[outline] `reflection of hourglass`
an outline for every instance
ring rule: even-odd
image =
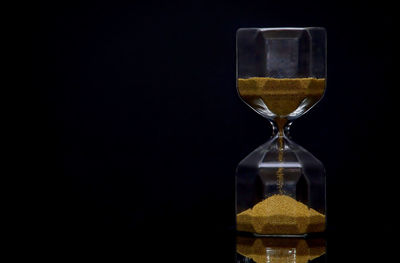
[[[326,251],[326,243],[324,239],[281,238],[264,238],[242,237],[238,237],[236,241],[236,263],[243,263],[253,262],[258,263],[299,263],[316,262],[325,263],[326,259],[325,255]]]
[[[236,174],[237,230],[262,235],[303,235],[315,232],[323,232],[325,228],[325,172],[322,163],[306,150],[292,141],[289,136],[289,129],[292,121],[306,112],[321,99],[324,93],[326,84],[326,34],[324,28],[248,28],[237,30],[237,87],[239,95],[245,103],[258,113],[269,120],[273,127],[273,135],[270,140],[255,150],[239,163]]]

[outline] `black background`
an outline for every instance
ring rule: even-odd
[[[29,129],[33,144],[29,152],[36,176],[30,180],[37,183],[29,217],[34,234],[31,242],[41,245],[35,252],[48,257],[51,250],[57,258],[84,252],[88,257],[101,257],[117,248],[114,256],[128,256],[129,260],[151,262],[160,260],[216,262],[233,262],[234,240],[234,174],[237,163],[270,137],[271,131],[268,123],[239,100],[235,88],[235,31],[241,27],[324,26],[328,34],[328,87],[322,101],[292,125],[292,134],[295,141],[310,151],[326,165],[328,179],[328,262],[351,262],[364,257],[390,255],[387,238],[395,230],[395,185],[392,180],[396,176],[395,153],[390,152],[393,138],[393,111],[395,100],[391,76],[394,31],[391,7],[383,3],[344,1],[261,1],[171,2],[167,1],[123,2],[42,2],[29,6],[30,19],[27,23],[31,39],[31,90],[39,97],[27,114],[33,117]]]

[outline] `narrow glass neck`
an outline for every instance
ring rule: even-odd
[[[275,119],[270,121],[272,126],[273,130],[272,136],[275,137],[275,136],[282,137],[286,137],[290,138],[289,132],[292,121],[290,121],[285,118],[277,118]]]

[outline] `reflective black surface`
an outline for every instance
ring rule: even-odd
[[[396,242],[387,235],[372,235],[365,233],[352,234],[340,233],[332,234],[323,239],[269,238],[256,238],[237,236],[233,233],[221,231],[214,232],[203,231],[193,231],[189,233],[177,232],[162,232],[150,234],[130,233],[106,234],[100,230],[96,233],[81,233],[77,235],[54,233],[53,238],[44,240],[41,235],[28,240],[30,245],[24,252],[35,257],[39,256],[45,260],[50,259],[70,259],[109,260],[129,262],[156,262],[160,261],[177,262],[222,262],[237,263],[268,262],[275,263],[284,262],[297,263],[310,261],[316,263],[357,262],[392,262],[396,257]]]

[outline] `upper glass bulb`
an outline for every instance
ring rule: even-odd
[[[317,27],[309,27],[307,28],[240,28],[237,33],[237,88],[240,96],[244,102],[261,115],[271,120],[282,119],[293,120],[306,112],[321,99],[324,93],[326,84],[326,34],[325,29]]]

